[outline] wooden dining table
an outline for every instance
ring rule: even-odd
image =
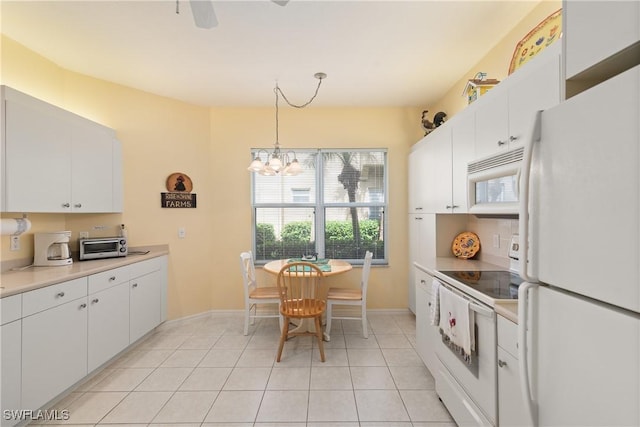
[[[337,259],[329,259],[327,264],[332,268],[328,271],[322,271],[324,277],[332,276],[348,272],[353,268],[349,262]],[[286,259],[283,259],[271,261],[264,265],[263,268],[266,272],[273,274],[277,276],[284,266],[292,261],[291,257]],[[304,319],[293,331],[294,332],[310,331],[315,332],[315,325],[308,319]],[[305,262],[314,262],[312,260]]]
[[[341,274],[352,270],[352,266],[349,262],[342,260],[334,259],[330,259],[327,264],[331,267],[331,271],[323,271],[323,276],[331,276]],[[284,266],[292,259],[288,258],[289,259],[283,259],[271,261],[264,265],[263,269],[269,273],[277,275]],[[313,260],[306,262],[313,262]]]

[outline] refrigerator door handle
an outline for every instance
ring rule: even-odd
[[[529,256],[529,234],[535,235],[534,231],[529,229],[534,225],[529,224],[529,196],[531,167],[533,147],[536,142],[540,141],[540,127],[542,110],[536,112],[530,138],[525,144],[521,169],[521,173],[519,177],[519,224],[520,246],[520,275],[525,281],[534,282],[538,279],[528,274]]]
[[[537,418],[531,391],[531,379],[529,376],[529,365],[527,341],[527,334],[529,315],[529,308],[530,304],[529,291],[537,288],[539,284],[524,282],[519,285],[518,292],[518,352],[519,370],[521,381],[521,388],[523,400],[533,425],[537,426]]]

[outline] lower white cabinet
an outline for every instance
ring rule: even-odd
[[[500,426],[529,426],[533,424],[527,414],[522,396],[521,387],[521,382],[518,365],[517,340],[517,325],[501,316],[498,316],[498,347],[497,351],[498,361],[498,420]]]
[[[416,289],[416,342],[417,352],[431,373],[435,375],[439,364],[435,351],[436,340],[440,339],[438,326],[431,324],[430,310],[432,302],[432,293],[431,289],[432,285],[433,277],[419,268],[414,267],[415,271]]]
[[[100,292],[89,295],[88,302],[89,307],[88,318],[88,372],[93,371],[129,345],[129,283],[125,282]]]
[[[80,380],[87,374],[87,303],[86,296],[24,318],[22,320],[22,396],[21,407],[27,409],[37,409]]]
[[[1,425],[2,427],[13,426],[19,421],[5,416],[4,409],[16,409],[20,408],[21,394],[21,344],[22,340],[21,335],[21,320],[17,320],[10,323],[0,326],[0,337],[2,352],[0,360],[0,388],[2,395],[1,401],[3,411]]]
[[[0,299],[0,333],[1,345],[0,370],[1,376],[0,401],[2,408],[2,427],[15,425],[22,420],[12,418],[12,412],[18,416],[20,410],[37,410],[83,379],[87,374],[102,366],[127,347],[157,326],[165,319],[167,256],[161,256],[19,294]]]
[[[21,396],[21,362],[22,326],[22,295],[19,294],[0,299],[0,347],[1,351],[0,360],[0,401],[2,408],[2,416],[0,420],[0,426],[5,427],[14,426],[20,421],[17,417],[5,414],[5,410],[15,410],[20,408]]]
[[[160,323],[161,315],[161,287],[162,279],[160,271],[158,270],[151,273],[135,278],[130,281],[130,342],[132,343],[136,341]]]

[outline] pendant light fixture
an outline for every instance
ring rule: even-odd
[[[261,175],[272,176],[279,174],[286,176],[294,176],[299,174],[302,170],[294,151],[290,150],[285,152],[281,150],[279,142],[279,100],[280,94],[289,106],[296,108],[303,108],[311,104],[316,97],[323,79],[327,77],[326,73],[318,72],[313,76],[318,80],[318,84],[312,97],[305,103],[300,105],[292,104],[286,97],[276,82],[274,90],[275,96],[275,139],[274,150],[270,153],[265,149],[257,149],[255,156],[248,168],[249,171],[255,172]],[[264,152],[267,160],[263,163],[260,156]]]

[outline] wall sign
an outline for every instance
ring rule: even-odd
[[[196,208],[196,194],[191,192],[193,188],[193,184],[188,175],[180,172],[176,172],[168,176],[166,183],[167,193],[161,193],[161,208]]]

